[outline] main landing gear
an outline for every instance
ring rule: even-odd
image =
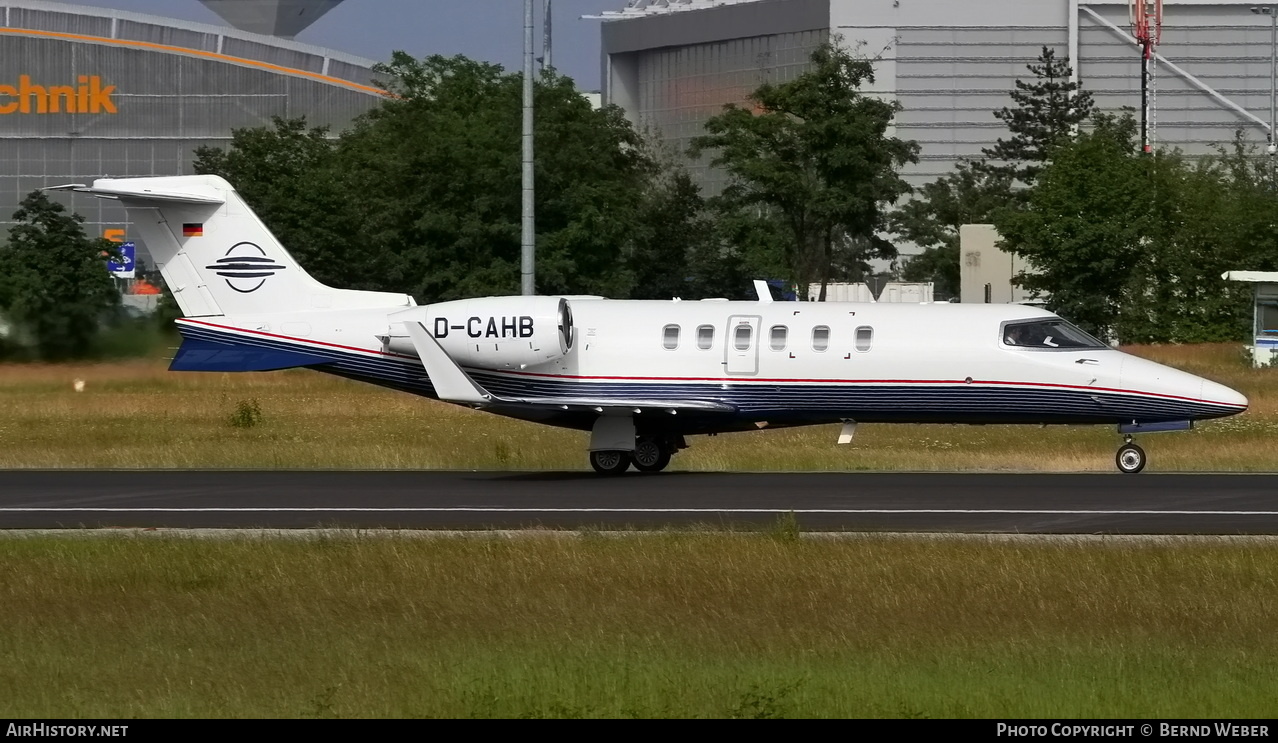
[[[669,463],[674,452],[674,447],[665,439],[646,437],[639,437],[636,442],[636,446],[632,455],[633,463],[636,469],[642,472],[658,472],[666,468]]]
[[[636,438],[634,451],[614,450],[601,450],[591,451],[589,455],[590,464],[595,471],[602,475],[613,476],[623,474],[632,464],[638,471],[648,473],[660,472],[667,467],[674,453],[687,446],[681,437],[641,436]]]
[[[628,469],[631,463],[631,453],[624,451],[614,450],[590,451],[589,456],[590,463],[593,469],[600,474],[609,476],[620,475]]]
[[[1124,473],[1132,474],[1139,473],[1145,466],[1147,462],[1147,456],[1143,449],[1132,442],[1132,438],[1129,434],[1125,439],[1125,444],[1118,449],[1116,456],[1116,463],[1119,470]]]

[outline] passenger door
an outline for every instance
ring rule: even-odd
[[[753,375],[758,373],[759,330],[761,323],[761,317],[735,315],[728,318],[725,340],[725,373],[732,375]]]

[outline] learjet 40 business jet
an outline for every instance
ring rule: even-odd
[[[589,463],[602,474],[662,470],[690,435],[843,422],[840,442],[848,442],[859,422],[990,424],[1111,424],[1126,438],[1115,459],[1120,470],[1134,474],[1145,467],[1146,453],[1131,441],[1134,433],[1190,429],[1194,421],[1234,415],[1247,409],[1245,396],[1220,384],[1117,351],[1042,308],[1011,305],[774,302],[761,290],[758,301],[630,301],[588,296],[510,296],[475,298],[420,306],[407,294],[333,289],[308,276],[226,181],[213,175],[95,180],[92,186],[59,186],[120,200],[185,316],[176,322],[184,339],[169,368],[179,371],[261,371],[305,367],[523,420],[589,431]]]

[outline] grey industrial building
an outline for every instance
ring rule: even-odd
[[[921,144],[920,164],[906,168],[907,179],[919,185],[949,171],[958,158],[975,157],[1006,131],[991,111],[1010,104],[1009,92],[1046,45],[1073,59],[1076,76],[1104,111],[1140,107],[1140,55],[1130,34],[1127,0],[633,0],[625,10],[603,13],[604,101],[622,106],[633,120],[681,151],[725,103],[739,103],[762,81],[787,81],[801,72],[812,49],[835,33],[865,56],[877,59],[875,92],[901,103],[895,134]],[[1239,129],[1263,149],[1271,124],[1272,15],[1258,14],[1269,6],[1246,0],[1165,0],[1163,33],[1155,68],[1155,147],[1177,147],[1194,156],[1230,142]],[[693,162],[693,175],[712,193],[722,187],[724,175]]]
[[[603,13],[602,36],[604,101],[621,105],[632,119],[681,151],[725,103],[740,102],[761,82],[790,80],[805,68],[811,50],[834,34],[877,61],[875,92],[901,102],[895,134],[921,143],[921,162],[906,169],[911,182],[924,183],[948,171],[957,158],[975,156],[1005,131],[991,112],[1009,102],[1008,92],[1045,44],[1074,59],[1077,76],[1104,110],[1139,105],[1139,57],[1128,33],[1128,3],[1115,0],[632,0],[626,8]],[[233,128],[266,125],[272,116],[306,116],[311,123],[339,130],[380,100],[369,60],[292,41],[291,37],[341,0],[201,0],[232,25],[217,26],[45,0],[0,0],[0,231],[4,231],[19,200],[34,188],[107,176],[171,175],[189,172],[196,146],[227,144]],[[1272,17],[1254,13],[1246,0],[1165,0],[1165,24],[1157,67],[1156,144],[1200,155],[1230,141],[1239,128],[1259,144],[1268,134],[1271,104]],[[97,230],[126,229],[123,212],[110,203],[77,195],[72,206]],[[693,173],[711,193],[722,186],[723,175],[693,162]],[[616,8],[622,0],[600,0],[600,6]]]
[[[305,116],[310,124],[340,129],[381,100],[381,90],[373,84],[372,61],[287,40],[301,28],[298,9],[307,11],[306,23],[337,3],[333,0],[270,0],[229,6],[227,20],[264,33],[42,0],[0,0],[0,232],[6,229],[20,200],[35,188],[107,177],[190,174],[194,150],[201,145],[226,146],[235,128],[269,125],[273,116]],[[127,229],[124,211],[111,202],[77,194],[72,205],[95,233]],[[218,11],[220,0],[205,3]]]

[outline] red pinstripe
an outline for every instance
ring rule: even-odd
[[[763,383],[855,384],[948,385],[968,384],[966,380],[856,379],[776,378],[692,377],[595,376],[539,373],[522,371],[478,369],[488,373],[539,378],[596,381],[662,382]],[[974,380],[970,384],[1033,387],[1108,392],[1187,401],[1226,407],[1247,408],[1228,403],[1161,393],[1067,384],[1005,380]],[[180,319],[178,323],[191,323],[219,329],[268,337],[304,344],[309,344],[401,359],[418,360],[414,357],[396,353],[299,338],[191,319]]]

